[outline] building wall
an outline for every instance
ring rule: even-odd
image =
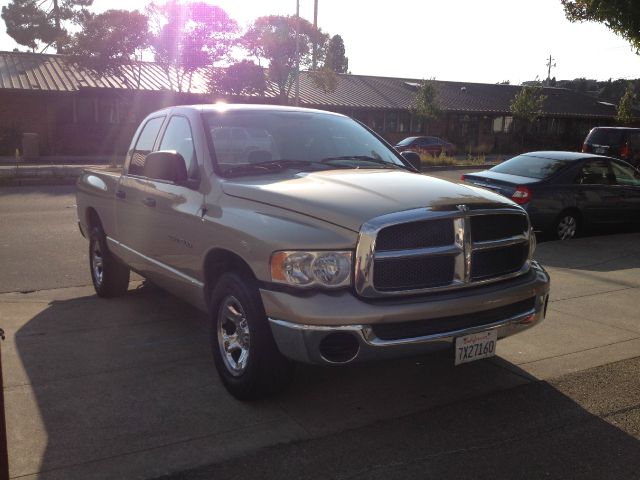
[[[169,106],[181,104],[203,102],[203,97],[186,94],[173,94],[169,92],[119,92],[111,90],[100,91],[96,89],[69,93],[0,91],[0,155],[12,155],[13,151],[2,146],[2,132],[34,133],[38,134],[38,147],[41,155],[121,155],[126,152],[132,136],[140,121],[151,112]]]

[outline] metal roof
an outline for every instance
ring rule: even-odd
[[[182,89],[178,89],[175,71],[166,71],[157,63],[141,62],[121,67],[121,75],[99,77],[92,72],[82,68],[66,56],[17,52],[0,52],[0,89],[57,92],[71,92],[83,89],[106,89],[152,91],[179,91],[200,94],[208,94],[208,73],[204,71],[194,72],[188,89],[189,78],[182,79]],[[321,108],[407,110],[412,108],[416,92],[421,80],[347,74],[338,74],[336,90],[332,92],[326,92],[314,84],[311,72],[300,72],[300,105]],[[441,109],[447,112],[497,114],[509,114],[510,103],[521,87],[512,85],[489,84],[443,81],[434,81]],[[616,107],[589,96],[564,89],[544,87],[546,98],[543,110],[546,115],[574,117],[598,117],[611,118],[615,116]],[[272,100],[277,98],[276,87],[272,84],[264,96]]]

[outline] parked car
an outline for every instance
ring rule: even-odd
[[[598,154],[618,158],[626,161],[636,167],[640,167],[640,128],[612,127],[595,127],[588,134],[583,144],[582,152]]]
[[[528,211],[534,229],[547,232],[554,237],[563,240],[569,239],[580,233],[583,228],[591,225],[640,222],[640,172],[622,160],[597,155],[571,152],[554,152],[532,152],[517,156],[485,171],[464,174],[461,179],[467,183],[487,188],[510,198]]]
[[[89,240],[89,266],[96,294],[108,298],[127,293],[130,271],[135,271],[209,314],[213,360],[225,387],[239,399],[257,398],[283,388],[291,378],[293,361],[331,365],[420,354],[450,348],[452,363],[459,364],[495,355],[497,340],[524,330],[544,320],[550,277],[532,257],[536,242],[525,210],[496,193],[420,175],[402,155],[360,123],[342,115],[322,111],[276,106],[239,105],[171,107],[148,115],[135,133],[121,173],[89,169],[78,181],[77,205],[80,230]],[[231,128],[243,129],[264,141],[245,157],[230,154],[225,133]]]
[[[401,152],[408,150],[415,151],[422,154],[429,154],[433,156],[437,156],[444,152],[447,155],[455,155],[457,150],[455,145],[445,140],[431,136],[415,136],[406,138],[395,145],[396,149]]]

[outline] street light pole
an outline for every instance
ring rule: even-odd
[[[299,0],[296,0],[296,30],[295,34],[296,40],[296,67],[295,90],[295,106],[299,106],[299,90],[300,68],[300,59],[299,36],[299,29],[300,25],[299,18]]]

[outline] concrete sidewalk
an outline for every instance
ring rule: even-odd
[[[536,256],[552,276],[552,294],[546,322],[518,336],[499,341],[496,358],[455,367],[450,352],[432,356],[337,368],[300,366],[294,384],[284,394],[260,403],[240,403],[228,395],[218,380],[210,358],[207,319],[182,302],[146,284],[133,282],[126,297],[110,300],[97,299],[90,287],[82,287],[0,295],[0,308],[7,339],[2,346],[11,476],[32,479],[147,478],[244,457],[265,447],[335,435],[414,414],[434,422],[444,407],[520,386],[640,356],[640,322],[636,304],[640,289],[640,233],[585,238],[564,242],[550,242],[539,245]],[[551,404],[541,407],[539,415],[553,415]],[[512,420],[498,413],[496,422],[507,424]]]

